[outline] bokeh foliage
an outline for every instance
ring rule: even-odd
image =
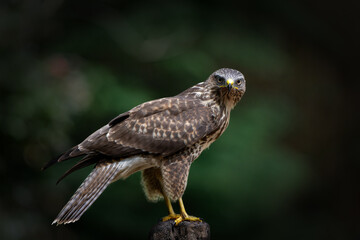
[[[76,144],[117,115],[145,101],[176,94],[203,80],[216,69],[223,67],[235,68],[243,72],[247,80],[247,91],[243,99],[233,111],[229,127],[222,137],[193,164],[184,201],[189,213],[204,218],[211,226],[213,239],[353,239],[357,234],[359,208],[354,208],[357,199],[356,168],[360,166],[354,159],[351,151],[357,147],[352,141],[353,120],[345,101],[355,99],[353,83],[343,78],[356,76],[353,66],[355,57],[351,49],[356,39],[345,38],[354,31],[347,23],[353,21],[351,13],[357,13],[354,8],[347,18],[342,18],[341,6],[327,5],[328,11],[319,11],[322,4],[315,2],[311,4],[282,3],[275,1],[246,1],[241,4],[195,3],[140,3],[109,1],[5,1],[0,4],[0,94],[0,131],[1,135],[0,178],[3,184],[0,190],[0,239],[145,239],[152,225],[167,213],[164,203],[153,204],[146,201],[140,185],[140,175],[136,174],[128,179],[111,185],[87,212],[78,223],[59,227],[49,226],[52,220],[92,168],[81,170],[55,186],[56,179],[75,161],[60,164],[42,173],[39,169],[49,160]],[[343,21],[333,21],[335,11]],[[341,31],[342,36],[334,35],[334,30]]]

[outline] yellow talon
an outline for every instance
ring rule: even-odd
[[[162,218],[163,223],[164,222],[172,219],[178,219],[181,215],[179,214],[175,214],[175,213],[172,207],[171,202],[168,197],[164,194],[164,199],[167,206],[168,207],[169,215]]]
[[[180,223],[184,221],[197,221],[202,222],[202,220],[200,218],[192,216],[188,216],[186,217],[180,216],[179,218],[175,219],[175,224],[176,226]]]
[[[182,198],[179,198],[179,202],[181,214],[176,220],[175,218],[175,225],[177,225],[183,221],[197,221],[202,222],[202,220],[200,218],[192,216],[190,216],[186,213],[185,208],[183,203]]]
[[[169,215],[162,218],[162,221],[165,222],[165,221],[178,219],[178,218],[182,216],[179,214],[169,214]]]
[[[169,215],[162,218],[162,220],[163,222],[174,219],[175,225],[177,225],[182,222],[185,221],[197,221],[202,222],[202,220],[200,218],[192,216],[190,216],[186,213],[185,208],[183,203],[182,198],[179,198],[179,202],[181,214],[175,214],[171,204],[171,202],[168,197],[164,194],[164,199],[167,206],[168,207]]]

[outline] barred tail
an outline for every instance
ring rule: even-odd
[[[107,187],[111,183],[119,179],[124,179],[136,172],[154,166],[146,158],[138,157],[132,157],[126,159],[110,162],[104,162],[96,165],[94,169],[84,181],[58,215],[52,224],[65,224],[74,222],[80,219],[83,214],[93,203]]]
[[[100,195],[112,181],[123,167],[123,162],[118,162],[98,164],[85,180],[80,186],[72,197],[64,207],[53,222],[52,224],[65,224],[74,222],[80,219],[83,214],[93,203]]]

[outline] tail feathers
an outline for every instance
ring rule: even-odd
[[[53,222],[52,224],[65,224],[77,221],[83,214],[93,203],[100,195],[112,181],[123,168],[123,164],[120,160],[119,162],[110,162],[106,163],[98,164],[81,185],[69,201],[61,211]]]
[[[79,145],[75,146],[59,156],[58,157],[51,160],[41,169],[44,170],[48,168],[58,162],[64,161],[75,157],[81,156],[87,154],[79,150],[78,146]]]

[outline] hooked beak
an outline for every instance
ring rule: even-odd
[[[228,85],[227,84],[228,90],[229,92],[231,90],[234,83],[234,80],[230,78],[231,79],[227,79],[226,82]]]

